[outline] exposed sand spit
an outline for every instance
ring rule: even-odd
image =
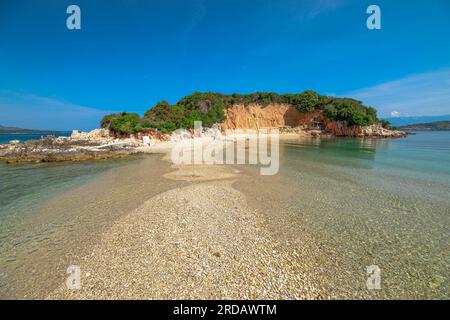
[[[316,298],[319,294],[313,287],[308,286],[299,257],[294,250],[280,246],[264,226],[263,218],[247,205],[244,195],[232,187],[232,179],[201,182],[164,192],[151,198],[140,207],[116,222],[81,265],[81,290],[69,290],[63,285],[52,293],[48,298],[79,299],[245,299],[283,299]]]
[[[210,181],[220,179],[224,179],[236,177],[236,173],[233,173],[228,166],[212,165],[179,165],[181,166],[176,166],[177,170],[164,174],[165,178],[174,180],[191,181],[191,182],[198,181]]]

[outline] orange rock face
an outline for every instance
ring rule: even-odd
[[[222,124],[222,129],[253,129],[270,128],[293,127],[303,127],[308,128],[314,124],[314,121],[323,120],[322,112],[318,111],[303,113],[299,112],[296,108],[288,105],[276,104],[271,104],[266,106],[254,105],[235,105],[224,110],[227,119]]]
[[[293,106],[282,104],[272,104],[265,106],[253,104],[251,105],[235,105],[224,110],[226,118],[222,125],[222,130],[233,129],[253,129],[276,128],[290,127],[304,129],[305,132],[316,132],[330,134],[337,136],[366,137],[402,137],[406,135],[404,132],[386,129],[377,124],[369,126],[348,126],[346,122],[329,120],[320,109],[310,112],[300,112]]]

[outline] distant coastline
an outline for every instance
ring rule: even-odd
[[[35,130],[32,130],[28,131],[1,131],[0,134],[3,135],[16,135],[14,134],[21,135],[33,135],[37,134],[48,135],[69,134],[71,133],[71,131],[43,131]]]
[[[450,115],[441,115],[437,116],[411,116],[399,117],[383,118],[383,120],[385,120],[389,122],[392,126],[397,127],[407,126],[419,124],[427,124],[435,122],[448,121],[450,121]]]
[[[397,130],[408,131],[450,131],[450,121],[436,121],[438,122],[424,123],[420,123],[402,126],[396,127]]]
[[[0,134],[45,134],[49,135],[56,134],[66,134],[71,132],[69,131],[49,130],[24,129],[15,127],[8,127],[0,125]]]
[[[11,133],[1,132],[0,135],[0,145],[3,144],[7,144],[11,142],[12,141],[17,140],[22,143],[31,140],[39,140],[43,137],[51,136],[66,137],[70,136],[71,132],[56,132],[58,133],[45,131],[46,132],[34,133]]]

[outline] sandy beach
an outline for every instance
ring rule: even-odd
[[[286,299],[317,298],[318,292],[308,281],[302,267],[302,262],[294,249],[286,247],[272,237],[262,216],[247,204],[244,195],[232,187],[239,174],[224,166],[197,166],[193,175],[192,167],[176,167],[173,172],[166,174],[166,179],[188,181],[188,186],[178,187],[151,197],[140,206],[115,222],[113,226],[102,235],[99,242],[81,262],[81,290],[69,290],[64,283],[46,298],[51,299],[253,299]]]

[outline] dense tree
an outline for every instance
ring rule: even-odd
[[[139,124],[140,118],[139,114],[122,112],[123,113],[111,114],[103,117],[100,123],[103,128],[107,128],[115,132],[123,134],[129,134],[137,131],[138,129],[136,126]]]
[[[193,128],[195,121],[202,121],[203,126],[209,127],[224,120],[224,109],[236,104],[248,105],[253,104],[267,105],[272,104],[288,104],[294,106],[301,112],[308,112],[321,109],[328,118],[338,121],[345,121],[350,125],[366,126],[378,122],[376,109],[366,106],[360,101],[348,98],[338,98],[323,96],[313,91],[309,90],[299,94],[279,94],[263,92],[257,92],[250,94],[233,94],[229,95],[208,92],[204,93],[196,92],[183,98],[172,106],[166,101],[159,102],[145,113],[142,119],[136,114],[123,113],[107,115],[101,121],[101,126],[120,133],[132,133],[147,128],[156,128],[163,132],[169,132],[179,128]]]
[[[319,96],[316,92],[312,91],[305,91],[305,92],[299,95],[298,96],[298,104],[296,105],[300,112],[307,112],[315,110],[318,107],[319,103]]]
[[[389,121],[385,120],[380,120],[379,122],[382,126],[384,128],[390,129],[392,128],[392,124]]]

